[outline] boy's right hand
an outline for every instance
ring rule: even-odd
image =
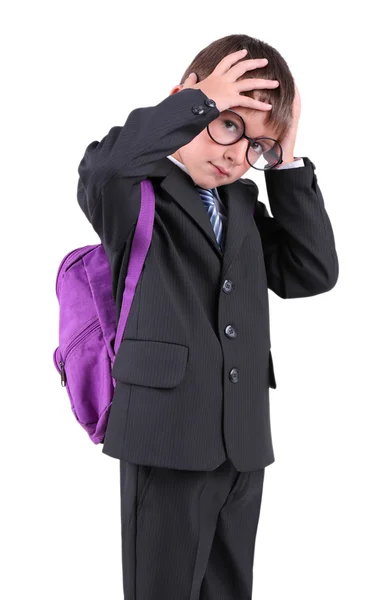
[[[272,109],[272,105],[240,94],[241,91],[260,89],[275,89],[280,83],[276,80],[249,78],[235,81],[248,70],[264,67],[268,64],[268,59],[252,59],[242,60],[239,64],[234,64],[246,55],[246,51],[240,50],[224,57],[209,76],[197,84],[197,74],[191,73],[182,85],[182,89],[190,88],[199,89],[206,95],[215,102],[218,109],[221,112],[230,108],[241,106],[251,109],[268,111]]]

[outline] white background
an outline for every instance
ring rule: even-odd
[[[315,163],[317,177],[333,227],[340,266],[339,283],[328,293],[305,299],[282,300],[270,291],[271,334],[277,389],[270,389],[272,428],[276,461],[266,469],[262,505],[256,542],[253,597],[263,600],[386,600],[390,599],[389,562],[389,327],[387,290],[389,286],[388,95],[389,49],[386,23],[378,2],[236,2],[143,3],[94,1],[73,3],[45,2],[17,2],[2,15],[1,205],[2,283],[1,333],[2,337],[1,567],[0,596],[6,600],[37,598],[44,600],[121,600],[122,590],[119,496],[119,462],[101,453],[102,445],[94,446],[74,418],[51,357],[58,342],[58,307],[54,283],[61,258],[71,249],[100,242],[76,202],[77,167],[89,142],[101,139],[113,125],[123,125],[132,108],[159,104],[169,93],[196,54],[214,40],[229,34],[245,33],[273,45],[287,60],[303,99],[295,156],[307,156]],[[261,200],[269,206],[262,173],[247,174],[260,185]]]

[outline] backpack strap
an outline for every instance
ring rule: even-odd
[[[154,190],[151,181],[146,179],[141,182],[141,205],[136,227],[132,243],[128,267],[128,272],[126,278],[119,321],[117,328],[114,347],[115,356],[122,341],[126,323],[132,304],[136,289],[150,245],[152,236],[154,220],[155,202]]]

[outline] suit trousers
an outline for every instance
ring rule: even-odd
[[[120,484],[123,584],[124,600],[251,600],[252,592],[254,549],[261,504],[265,468],[240,473],[228,459],[213,471],[191,471],[140,465],[120,459]]]

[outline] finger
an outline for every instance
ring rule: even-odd
[[[244,60],[232,67],[229,72],[228,76],[228,80],[232,82],[235,81],[247,71],[265,67],[268,63],[268,60],[264,58],[257,59],[252,59]]]
[[[240,91],[245,91],[259,89],[274,89],[279,87],[279,82],[276,80],[261,79],[253,78],[246,78],[241,80],[240,80],[235,83],[235,87]]]
[[[242,51],[237,51],[226,56],[222,59],[214,69],[213,74],[221,76],[227,72],[230,68],[235,63],[246,56],[246,52]]]
[[[239,95],[239,99],[236,105],[251,109],[268,111],[272,109],[272,104],[256,100],[246,96],[243,96]]]
[[[192,82],[195,79],[197,79],[197,77],[194,77],[194,73],[190,73],[185,80],[185,84],[186,82],[188,83]]]
[[[196,83],[197,83],[198,79],[198,75],[197,77],[196,73],[190,73],[182,85],[183,88],[190,87]]]

